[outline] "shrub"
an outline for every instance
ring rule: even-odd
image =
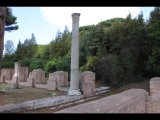
[[[31,65],[31,60],[27,58],[26,58],[24,59],[23,59],[19,61],[18,61],[21,65],[22,66],[29,67],[30,63]]]
[[[35,69],[40,69],[44,70],[44,67],[46,62],[40,59],[34,59],[30,62],[32,63],[29,65],[29,72],[33,71]]]
[[[108,85],[110,85],[114,87],[119,87],[123,82],[124,72],[123,74],[123,69],[119,64],[118,58],[117,55],[115,55],[109,54],[105,56],[99,59],[99,60],[96,67],[96,79],[98,79],[102,81],[104,83]]]
[[[68,72],[68,81],[70,78],[70,71],[71,59],[71,55],[69,54],[67,54],[63,57],[58,59],[56,66],[56,70],[59,71],[64,71]]]
[[[48,77],[49,72],[50,73],[52,73],[56,71],[56,67],[57,61],[55,58],[54,60],[47,62],[45,66],[45,71]]]
[[[14,68],[14,62],[8,61],[4,61],[6,62],[2,62],[2,68]]]
[[[87,63],[80,67],[80,72],[89,71],[95,72],[95,67],[97,63],[98,59],[98,57],[96,56],[87,56]]]

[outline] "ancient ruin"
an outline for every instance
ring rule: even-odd
[[[97,89],[95,86],[95,73],[90,71],[86,71],[80,74],[79,71],[79,21],[80,13],[72,13],[72,35],[71,58],[71,75],[70,86],[69,86],[68,76],[68,72],[62,71],[57,71],[49,74],[49,78],[46,84],[44,84],[45,80],[46,80],[44,71],[40,69],[35,69],[28,74],[28,67],[23,67],[17,62],[14,63],[14,69],[8,68],[1,70],[0,82],[3,82],[11,84],[11,88],[17,88],[21,85],[44,89],[49,90],[60,90],[60,87],[66,87],[70,89],[67,89],[68,95],[60,97],[55,99],[51,98],[46,98],[39,100],[28,101],[20,104],[21,105],[16,105],[12,104],[4,106],[0,106],[0,112],[7,111],[14,111],[12,112],[23,110],[30,110],[44,107],[54,105],[70,102],[92,96],[97,95],[98,92],[104,89],[109,89],[104,87]],[[62,110],[61,110],[56,113],[160,113],[160,101],[159,103],[160,95],[160,77],[155,77],[150,80],[150,95],[147,91],[140,89],[134,89],[128,90],[118,94],[113,95],[97,100],[82,104]]]
[[[95,91],[95,73],[88,71],[83,72],[80,76],[80,84],[79,82],[80,89],[84,96],[84,97],[88,97],[94,95]]]
[[[68,72],[59,71],[55,71],[57,72],[51,73],[49,75],[49,80],[47,82],[47,90],[58,90],[58,87],[64,86],[68,86]]]
[[[12,80],[13,75],[14,73],[14,69],[8,68],[4,69],[1,69],[1,71],[0,82],[5,82],[7,80]]]
[[[79,87],[79,19],[80,13],[73,13],[72,16],[72,39],[71,54],[71,73],[70,88],[68,94],[71,95],[81,95],[81,93]]]
[[[29,78],[27,78],[27,82],[29,84],[33,82],[34,84],[40,84],[45,82],[45,72],[43,70],[40,69],[34,69],[32,72],[29,73]],[[32,82],[29,81],[32,81]],[[33,81],[34,81],[34,82]]]

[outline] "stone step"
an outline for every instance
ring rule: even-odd
[[[95,92],[95,95],[97,95],[108,92],[111,90],[105,90],[101,91]]]
[[[61,86],[63,87],[58,87],[58,90],[68,92],[69,91],[69,87],[67,86]]]
[[[99,88],[95,88],[95,92],[97,92],[105,91],[105,92],[109,90],[111,88],[109,87],[101,87]],[[69,91],[69,87],[68,86],[66,87],[62,86],[57,88],[59,89],[57,90],[68,92]],[[102,93],[103,93],[104,92],[102,92]]]
[[[98,92],[108,90],[111,88],[109,87],[99,87],[98,89],[97,87],[95,91]]]

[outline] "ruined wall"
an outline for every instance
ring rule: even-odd
[[[43,70],[40,69],[34,69],[32,72],[29,73],[29,78],[27,78],[27,84],[28,84],[28,86],[34,86],[33,84],[41,84],[41,83],[45,82],[45,72]],[[33,81],[32,80],[33,80]],[[32,83],[33,82],[33,83]]]
[[[27,82],[28,74],[28,67],[19,67],[19,72],[18,70],[19,76],[19,80],[18,78],[19,82]]]
[[[118,94],[109,96],[101,99],[89,102],[72,107],[65,109],[61,110],[55,113],[146,113],[146,100],[148,97],[148,92],[144,90],[140,89],[131,89],[129,90],[128,90]]]
[[[8,68],[4,69],[1,69],[1,71],[0,82],[2,82],[2,77],[5,76],[5,80],[12,80],[12,77],[14,73],[14,69]]]
[[[148,113],[160,113],[160,77],[153,77],[155,78],[151,78],[150,83],[150,95],[147,100],[146,104],[147,108],[146,106],[147,112]]]
[[[54,72],[49,74],[49,80],[47,82],[47,90],[57,90],[58,88],[59,87],[64,86],[68,86],[68,72],[58,71]]]

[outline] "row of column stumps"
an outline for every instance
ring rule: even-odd
[[[71,54],[71,73],[70,88],[68,92],[68,95],[81,95],[81,93],[79,87],[79,21],[80,13],[74,13],[70,16],[72,16],[72,39]]]
[[[72,39],[71,54],[71,73],[70,88],[68,92],[68,95],[81,95],[82,93],[80,92],[79,83],[79,76],[80,78],[79,69],[79,21],[80,13],[74,13],[70,16],[72,16]],[[18,71],[20,64],[21,63],[16,62],[14,63],[15,67],[15,72],[13,76],[13,80],[15,84],[16,82],[17,84],[19,75]]]

